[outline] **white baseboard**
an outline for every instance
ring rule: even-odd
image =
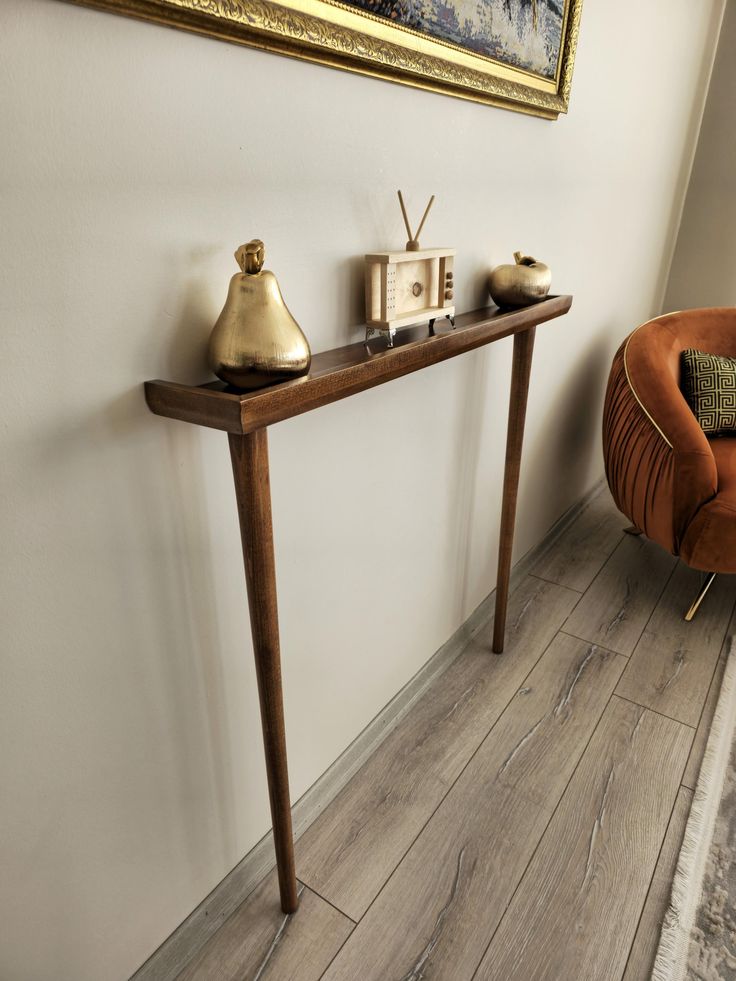
[[[472,614],[378,714],[328,769],[292,807],[294,834],[297,839],[333,799],[433,682],[460,654],[474,634],[489,622],[493,614],[495,589],[481,603]],[[203,945],[270,871],[275,865],[272,834],[270,830],[151,956],[133,976],[131,981],[172,981]],[[579,502],[571,507],[550,529],[539,544],[526,553],[515,565],[511,577],[510,592],[514,591],[535,564],[548,552],[581,512],[606,486],[602,478]]]

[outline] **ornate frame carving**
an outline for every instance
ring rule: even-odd
[[[453,96],[553,119],[568,108],[583,0],[564,0],[565,16],[557,78],[552,81],[394,25],[334,0],[192,0],[68,0],[70,2],[160,23],[213,37]]]

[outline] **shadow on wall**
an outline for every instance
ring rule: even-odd
[[[194,428],[151,416],[138,387],[109,406],[104,421],[116,441],[126,436],[132,428],[151,427],[151,440],[146,444],[148,459],[131,460],[131,467],[121,467],[120,480],[129,483],[130,521],[143,524],[139,533],[144,545],[138,556],[126,555],[134,564],[118,573],[121,582],[140,580],[137,595],[147,597],[148,627],[132,642],[133,652],[147,659],[146,672],[155,675],[149,690],[140,692],[147,710],[146,729],[166,729],[165,742],[176,747],[166,765],[173,768],[172,790],[176,805],[202,796],[196,776],[207,773],[211,782],[209,793],[219,826],[210,840],[224,863],[232,858],[236,848],[235,813],[225,682],[222,673],[222,647],[218,626],[211,543],[200,435]],[[210,872],[208,857],[201,855],[202,827],[195,810],[177,805],[177,820],[187,840],[188,867],[199,876]],[[123,615],[132,632],[141,621],[140,613],[131,602]],[[129,531],[121,525],[117,537],[123,538]],[[174,377],[184,368],[173,367]]]
[[[672,246],[664,249],[656,291],[657,313],[700,306],[729,305],[734,301],[733,277],[731,273],[736,255],[736,236],[733,232],[733,152],[736,147],[733,127],[723,123],[731,118],[736,77],[733,67],[733,48],[736,37],[736,9],[727,1],[724,8],[714,3],[709,28],[709,37],[718,38],[718,24],[723,12],[718,48],[711,78],[711,66],[707,58],[703,58],[689,110],[686,145],[697,151],[693,161],[685,152],[681,157],[676,194],[673,198],[665,242]],[[708,99],[701,117],[702,99]]]
[[[456,478],[453,484],[450,511],[446,518],[448,527],[453,528],[452,540],[456,543],[453,567],[462,571],[455,579],[455,591],[453,616],[456,623],[462,623],[469,615],[467,609],[471,569],[472,526],[475,508],[484,416],[488,410],[488,388],[489,366],[492,349],[485,348],[466,358],[464,366],[463,404],[458,419],[453,468]],[[505,404],[507,393],[498,400],[497,405]]]
[[[92,518],[80,527],[87,540],[77,543],[89,577],[104,576],[112,563],[116,587],[103,608],[96,610],[78,630],[82,658],[123,659],[124,670],[109,672],[109,683],[126,687],[89,700],[87,712],[103,714],[89,723],[98,733],[129,733],[132,754],[144,752],[156,762],[144,763],[136,772],[136,797],[150,800],[152,819],[176,818],[177,833],[171,837],[172,852],[198,887],[211,872],[214,852],[223,867],[232,862],[237,846],[231,752],[211,551],[200,435],[191,427],[154,418],[146,407],[142,386],[135,387],[70,424],[44,432],[37,449],[47,466],[74,472],[91,453],[97,454],[112,494],[97,503]],[[101,820],[110,831],[110,840],[124,840],[126,815],[119,814],[114,803],[130,795],[130,773],[109,767],[109,790],[100,795]],[[201,330],[201,319],[191,318],[175,335],[186,353]],[[188,365],[175,352],[172,358],[173,374],[202,372],[194,360]],[[144,840],[132,861],[153,859]],[[184,806],[205,797],[206,809]],[[202,851],[204,835],[211,845],[208,855]],[[151,846],[159,840],[152,824]],[[210,781],[203,795],[202,780]]]
[[[150,476],[147,487],[136,474],[137,513],[146,522],[149,566],[136,572],[145,576],[157,612],[154,641],[147,637],[152,663],[160,669],[154,688],[160,697],[149,705],[151,720],[163,716],[174,735],[173,742],[182,749],[173,754],[176,792],[182,801],[201,797],[201,790],[192,783],[196,774],[208,773],[211,781],[209,792],[219,824],[218,833],[210,839],[223,863],[233,860],[237,838],[233,822],[235,811],[225,683],[222,672],[222,646],[218,626],[210,527],[203,470],[201,433],[193,427],[157,418],[149,414],[141,388],[130,393],[136,405],[111,407],[110,421],[113,426],[137,424],[151,428],[152,445],[149,465],[141,461],[140,472]],[[215,379],[207,364],[208,339],[221,307],[211,294],[212,279],[204,268],[219,248],[175,257],[188,270],[201,269],[177,287],[178,318],[174,327],[166,332],[153,322],[150,333],[160,336],[162,350],[155,360],[163,376],[195,384]],[[180,809],[177,816],[188,841],[189,868],[209,872],[209,859],[201,857],[202,827],[189,808]],[[173,317],[163,304],[162,316]],[[164,558],[165,570],[157,564]]]
[[[339,309],[345,311],[345,343],[353,343],[364,338],[364,331],[366,320],[365,285],[365,273],[366,265],[363,256],[354,256],[340,264],[337,274]]]
[[[543,533],[564,513],[570,501],[579,500],[590,487],[590,473],[601,453],[600,420],[610,365],[611,351],[607,336],[612,336],[616,328],[611,324],[598,332],[597,337],[583,350],[569,374],[559,388],[557,399],[551,403],[545,399],[544,420],[538,431],[536,443],[524,445],[518,514],[539,511],[542,496],[547,523]],[[534,412],[535,370],[533,365],[530,389],[530,413]],[[520,558],[522,553],[517,548],[514,559]]]
[[[580,499],[589,488],[591,471],[601,451],[600,418],[610,365],[610,347],[604,331],[587,347],[560,389],[556,401],[550,404],[546,393],[535,399],[539,383],[532,368],[527,426],[536,406],[543,406],[544,415],[534,444],[527,436],[523,450],[516,528],[514,561],[518,561],[529,546],[522,542],[520,517],[526,514],[544,514],[545,525],[537,533],[538,540],[565,511],[569,501]],[[494,435],[495,445],[484,450],[493,454],[497,464],[494,468],[494,487],[500,506],[507,421],[508,383],[502,392],[488,393],[491,358],[502,356],[501,349],[489,348],[470,357],[464,367],[463,405],[458,418],[451,513],[447,516],[448,526],[452,527],[455,546],[454,567],[462,571],[455,580],[454,615],[458,623],[468,616],[474,520],[485,418],[490,409],[502,415],[503,422]],[[495,584],[497,555],[488,549],[481,577],[491,591]],[[496,533],[501,510],[491,518],[491,530]],[[510,344],[503,353],[510,355]],[[536,374],[539,375],[538,352]]]
[[[185,254],[177,253],[171,255],[168,263],[174,271],[170,278],[172,290],[162,297],[158,311],[152,316],[144,346],[140,353],[141,368],[147,377],[152,377],[151,372],[158,371],[161,377],[175,379],[181,383],[196,384],[215,379],[207,363],[207,350],[210,334],[225,301],[225,290],[218,297],[213,294],[213,284],[217,281],[211,271],[211,261],[221,253],[220,247],[209,249],[197,249]]]
[[[207,351],[210,334],[219,313],[219,307],[213,317],[213,306],[209,296],[210,283],[203,277],[189,279],[182,293],[180,312],[175,329],[166,336],[167,349],[164,361],[168,377],[179,380],[191,379],[196,383],[215,379],[208,367]]]

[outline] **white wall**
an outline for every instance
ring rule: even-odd
[[[695,160],[665,299],[665,309],[672,310],[704,306],[736,306],[736,129],[734,125],[734,109],[736,103],[736,6],[732,1],[726,8]]]
[[[3,0],[0,10],[0,251],[2,486],[0,758],[2,844],[0,977],[14,981],[122,979],[132,972],[267,830],[269,819],[234,499],[225,436],[152,416],[143,402],[143,379],[203,380],[205,342],[225,297],[237,244],[261,236],[287,301],[317,352],[360,337],[363,253],[405,240],[394,192],[402,187],[415,214],[434,192],[438,194],[423,241],[457,246],[457,305],[461,311],[483,305],[485,270],[522,248],[550,262],[556,291],[576,294],[571,315],[538,331],[520,501],[518,556],[600,477],[599,424],[604,383],[613,351],[626,331],[658,310],[721,12],[721,0],[586,3],[569,115],[553,123],[396,86],[49,0]],[[493,588],[510,352],[507,341],[274,427],[270,438],[292,795],[298,798]]]

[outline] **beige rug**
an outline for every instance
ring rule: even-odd
[[[729,655],[674,878],[670,904],[664,921],[651,981],[736,981],[736,738],[736,655],[732,650]]]

